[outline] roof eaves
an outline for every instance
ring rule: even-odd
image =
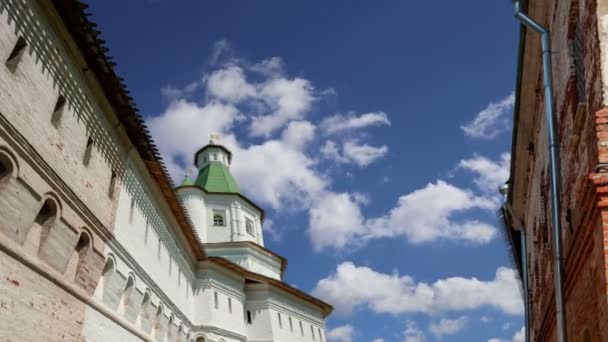
[[[89,6],[78,0],[52,0],[53,5],[86,61],[89,67],[95,75],[106,97],[124,128],[128,137],[137,150],[152,177],[159,187],[197,259],[205,259],[205,253],[197,238],[186,214],[176,196],[167,170],[159,151],[152,138],[143,118],[139,113],[133,99],[129,94],[123,79],[116,75],[112,67],[116,65],[106,53],[110,50],[105,46],[105,42],[100,38],[101,32],[95,29],[97,25],[89,20],[89,14],[84,12]]]

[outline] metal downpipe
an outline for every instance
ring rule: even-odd
[[[549,146],[550,178],[550,186],[551,194],[554,252],[555,291],[556,309],[557,333],[558,342],[567,342],[567,334],[566,317],[563,286],[563,269],[561,219],[561,211],[559,199],[560,189],[559,179],[560,179],[559,147],[556,140],[555,123],[555,119],[553,109],[553,94],[550,40],[550,31],[522,12],[519,0],[514,0],[515,12],[515,17],[524,25],[540,34],[541,38],[543,67],[543,75],[545,104]]]
[[[529,322],[530,316],[531,304],[529,298],[529,278],[528,271],[527,248],[527,233],[523,221],[516,217],[511,206],[507,201],[503,206],[503,207],[518,227],[521,235],[520,237],[521,247],[522,283],[523,290],[524,310],[525,336],[525,342],[530,342],[530,337],[531,333],[529,328],[530,324]]]

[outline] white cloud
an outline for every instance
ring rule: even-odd
[[[435,336],[439,339],[443,336],[448,335],[453,335],[463,330],[468,322],[468,319],[465,315],[456,319],[442,319],[438,322],[431,322],[429,326],[429,331]]]
[[[210,134],[216,132],[225,132],[231,129],[235,121],[241,114],[234,106],[212,101],[203,106],[186,100],[177,100],[170,103],[168,107],[161,115],[150,118],[148,124],[152,134],[159,143],[159,148],[164,158],[170,173],[179,182],[185,171],[178,165],[177,160],[185,161],[190,166],[194,151],[209,141]]]
[[[267,137],[289,121],[301,119],[311,108],[313,103],[316,99],[313,87],[309,81],[301,78],[290,79],[282,78],[274,78],[269,80],[260,86],[258,92],[259,99],[266,103],[270,110],[270,114],[261,115],[253,117],[250,129],[250,134],[254,136],[262,136]]]
[[[475,117],[472,121],[461,127],[465,134],[471,137],[476,138],[491,139],[510,128],[510,119],[508,116],[511,112],[513,108],[515,97],[514,93],[512,93],[498,102],[492,102],[488,104],[486,108],[477,113]]]
[[[387,146],[376,147],[365,144],[361,145],[354,141],[346,141],[343,146],[344,157],[352,161],[359,166],[367,166],[376,160],[383,157],[387,154],[388,150]]]
[[[282,141],[289,145],[299,149],[303,148],[311,142],[314,137],[316,128],[313,124],[307,121],[292,121],[286,127],[282,134]]]
[[[386,125],[390,125],[390,122],[385,112],[371,112],[370,113],[366,113],[356,116],[355,114],[343,115],[338,114],[325,118],[319,126],[327,133],[335,133],[339,132],[359,129],[371,126]]]
[[[347,141],[342,144],[342,153],[336,142],[329,140],[322,146],[320,151],[324,158],[331,160],[338,163],[351,163],[363,167],[367,166],[379,159],[385,157],[388,152],[388,147],[386,146],[374,147],[367,144],[359,144],[359,142],[352,140]]]
[[[372,342],[385,342],[383,338],[374,338],[376,339],[372,340]]]
[[[523,327],[510,339],[506,339],[492,338],[487,341],[489,342],[524,342],[525,340],[525,327]]]
[[[514,270],[501,267],[497,269],[494,279],[484,281],[476,278],[451,277],[438,280],[432,283],[416,282],[412,277],[407,275],[401,276],[397,273],[389,274],[378,272],[368,267],[355,265],[351,262],[345,262],[338,265],[335,272],[326,278],[319,280],[313,292],[317,296],[333,304],[337,316],[344,316],[352,314],[356,309],[367,308],[376,313],[398,314],[417,313],[435,314],[445,312],[456,312],[477,309],[483,307],[490,307],[510,315],[521,315],[524,311],[516,277]]]
[[[417,325],[414,321],[410,320],[406,321],[406,327],[403,333],[403,338],[404,336],[403,342],[422,342],[426,341],[426,337],[423,332],[419,329]]]
[[[207,79],[207,90],[209,95],[218,99],[231,103],[236,104],[256,96],[256,91],[255,86],[247,82],[243,69],[235,64],[213,72]]]
[[[271,58],[263,60],[251,66],[250,69],[255,72],[259,73],[266,76],[275,77],[284,74],[284,63],[281,57],[272,57]]]
[[[329,330],[326,334],[327,340],[330,342],[352,342],[354,337],[355,332],[353,327],[349,323]]]
[[[320,250],[329,247],[340,249],[353,244],[365,233],[365,228],[363,223],[364,219],[360,209],[359,203],[353,195],[348,193],[326,193],[313,203],[309,213],[309,235],[316,250]]]
[[[508,180],[510,171],[510,153],[501,153],[499,161],[494,161],[482,156],[477,155],[469,159],[461,160],[458,165],[458,168],[464,169],[473,173],[475,176],[474,182],[479,188],[481,190],[487,193],[496,194],[498,193],[498,188]]]
[[[327,194],[314,203],[310,211],[309,233],[314,247],[318,250],[329,248],[341,249],[347,246],[358,246],[371,239],[405,236],[410,243],[424,243],[440,240],[458,240],[480,244],[489,243],[496,235],[496,229],[487,223],[469,219],[457,220],[453,216],[475,209],[493,210],[496,204],[492,199],[475,195],[471,191],[459,188],[443,181],[439,180],[399,198],[397,205],[386,214],[377,218],[366,219],[361,211],[360,204],[349,193]]]

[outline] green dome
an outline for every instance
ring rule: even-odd
[[[194,184],[208,192],[213,193],[227,193],[240,194],[240,190],[238,185],[226,165],[218,162],[211,162],[201,170]]]

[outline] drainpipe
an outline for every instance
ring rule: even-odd
[[[559,198],[560,190],[559,182],[560,176],[560,164],[558,146],[555,129],[555,119],[553,111],[553,95],[550,39],[550,31],[522,12],[521,7],[520,0],[514,0],[515,16],[522,24],[540,34],[542,50],[544,91],[549,147],[550,177],[551,202],[552,206],[553,240],[555,283],[556,316],[557,326],[557,332],[558,342],[567,342],[566,314],[564,305],[563,278],[562,237],[561,230],[561,214]]]
[[[521,248],[522,281],[523,292],[524,308],[525,338],[525,342],[530,342],[530,324],[529,320],[530,316],[531,304],[529,300],[529,278],[528,274],[527,247],[527,233],[523,221],[515,217],[512,207],[509,202],[505,202],[503,207],[509,214],[517,226],[520,232]]]

